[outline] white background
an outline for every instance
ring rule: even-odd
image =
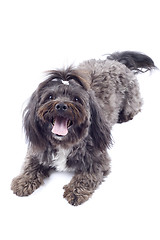
[[[152,57],[156,64],[160,69],[160,42],[159,25],[160,21],[159,6],[159,1],[142,1],[138,0],[130,1],[115,1],[59,0],[46,1],[2,0],[0,4],[0,61],[0,127],[1,149],[1,162],[0,187],[1,191],[0,204],[0,213],[1,223],[0,238],[4,240],[13,239],[20,240],[31,239],[77,239],[140,240],[147,239],[160,240],[160,155],[159,151],[160,125],[160,93],[160,71],[138,75],[142,95],[144,99],[143,111],[131,121],[125,124],[115,126],[112,132],[115,144],[109,152],[112,159],[112,172],[89,201],[78,207],[70,206],[63,197],[63,186],[70,181],[72,175],[64,173],[58,173],[51,175],[39,189],[29,197],[20,198],[12,194],[10,187],[11,180],[19,173],[26,151],[26,145],[22,129],[21,114],[26,101],[42,79],[44,71],[78,63],[89,58],[98,58],[105,54],[116,51],[131,50],[140,51]]]

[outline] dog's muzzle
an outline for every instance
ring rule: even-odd
[[[57,116],[53,120],[53,124],[52,133],[53,133],[59,136],[66,136],[68,133],[68,128],[73,124],[71,120],[67,117],[65,117],[65,113],[67,112],[68,108],[67,104],[64,103],[64,102],[60,102],[55,105],[55,111],[57,112]]]

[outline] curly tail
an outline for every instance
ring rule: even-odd
[[[110,60],[115,60],[127,66],[130,70],[134,71],[135,74],[141,72],[145,72],[149,71],[153,69],[156,69],[156,67],[152,59],[148,56],[144,54],[138,52],[130,51],[126,51],[122,52],[116,52],[112,54],[111,54],[106,58]]]

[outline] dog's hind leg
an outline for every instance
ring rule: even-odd
[[[151,71],[153,69],[157,69],[152,59],[148,56],[144,54],[138,52],[130,51],[125,51],[123,52],[116,52],[112,54],[107,57],[109,60],[114,60],[119,62],[123,64],[129,69],[134,72],[133,73],[133,74],[142,73],[147,71]],[[126,95],[124,99],[124,103],[119,112],[119,116],[118,123],[120,123],[125,122],[130,120],[139,112],[140,112],[142,104],[142,100],[140,96],[138,83],[136,77],[128,76],[128,80],[129,86],[126,90]]]
[[[142,108],[143,101],[140,95],[139,86],[137,82],[136,80],[136,82],[132,82],[132,83],[129,88],[126,92],[124,101],[122,106],[119,112],[118,124],[119,123],[121,123],[126,122],[133,119],[134,116],[141,111],[141,106]]]

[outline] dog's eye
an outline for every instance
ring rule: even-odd
[[[46,102],[52,100],[53,100],[53,96],[54,95],[50,94],[46,96],[45,101]]]
[[[49,100],[52,100],[53,98],[52,94],[51,96],[50,94],[48,97]]]
[[[77,102],[81,103],[81,101],[79,97],[74,97],[74,101]]]

